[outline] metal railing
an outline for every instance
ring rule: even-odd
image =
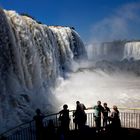
[[[13,128],[8,130],[9,131],[4,132],[1,134],[0,135],[0,140],[6,140],[4,139],[9,140],[36,140],[36,129],[35,122],[36,121],[32,120],[31,121],[24,123]],[[56,130],[60,125],[60,123],[58,119],[59,117],[59,113],[53,113],[55,114],[46,115],[43,121],[44,125],[44,129],[45,128],[48,126],[49,120],[53,120],[54,126],[55,124]]]
[[[34,139],[35,137],[35,124],[33,120],[32,121],[25,123],[24,123],[13,128],[8,130],[8,131],[5,132],[0,135],[1,140],[6,140],[4,139],[9,140],[36,140]]]
[[[25,123],[24,123],[1,134],[0,137],[1,139],[6,137],[6,140],[36,140],[36,130],[35,123],[32,119],[32,121]],[[140,112],[132,111],[128,112],[122,111],[120,111],[120,114],[121,126],[125,128],[133,128],[140,129]],[[56,130],[59,128],[60,124],[59,117],[59,113],[54,113],[56,114],[47,115],[44,119],[44,127],[46,128],[48,126],[49,120],[52,120],[55,126]],[[87,117],[87,121],[86,125],[88,125],[90,127],[95,127],[94,116],[93,110],[88,110],[86,111]],[[75,110],[71,110],[70,113],[70,130],[71,130],[75,129],[75,125],[73,121],[73,111]]]
[[[120,112],[120,114],[121,126],[127,128],[133,128],[140,129],[140,113],[132,113],[128,112],[130,113],[126,112]]]

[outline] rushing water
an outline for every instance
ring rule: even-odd
[[[113,107],[111,106],[116,105],[119,107],[127,107],[129,108],[140,107],[140,77],[136,77],[134,74],[126,73],[115,73],[111,75],[108,74],[100,70],[94,69],[80,69],[82,70],[76,72],[69,75],[69,79],[65,80],[61,79],[59,79],[59,85],[56,89],[55,93],[57,98],[60,100],[62,105],[66,103],[69,107],[71,109],[75,109],[76,101],[78,100],[82,102],[88,107],[95,105],[98,100],[101,100],[103,104],[103,102],[107,102],[109,107]]]
[[[133,58],[135,60],[140,60],[140,41],[133,41],[129,42],[125,41],[116,41],[112,42],[98,43],[88,45],[88,51],[89,59],[94,60],[100,60],[104,59],[109,60],[121,60],[127,58],[125,59],[129,59]]]
[[[131,59],[129,58],[133,58],[135,60],[140,60],[140,42],[130,42],[125,44],[124,53],[124,58]]]

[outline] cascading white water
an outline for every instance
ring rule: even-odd
[[[69,109],[75,109],[76,107],[76,101],[78,100],[83,103],[84,103],[86,107],[92,107],[96,104],[99,99],[102,103],[107,102],[109,107],[112,108],[113,105],[117,105],[119,109],[120,108],[124,107],[125,108],[139,108],[140,106],[140,92],[139,94],[140,88],[140,77],[135,76],[134,74],[125,72],[125,73],[121,72],[117,72],[111,73],[108,70],[108,74],[107,72],[100,69],[92,68],[93,67],[85,69],[81,69],[75,73],[70,74],[70,78],[66,80],[60,79],[58,80],[59,86],[55,89],[56,95],[56,97],[61,101],[61,105],[66,104],[69,106]]]
[[[54,111],[58,105],[57,100],[55,100],[55,97],[51,91],[51,88],[55,88],[56,80],[60,76],[65,78],[67,72],[70,72],[72,69],[72,64],[82,58],[86,58],[86,53],[84,45],[80,39],[79,35],[71,28],[67,27],[51,27],[38,23],[31,18],[26,16],[22,16],[18,14],[14,11],[8,11],[0,9],[0,53],[1,51],[0,58],[0,109],[0,131],[7,129],[20,123],[28,120],[32,119],[34,112],[36,108],[41,108],[44,112],[49,111]]]
[[[130,42],[125,44],[124,51],[124,58],[129,59],[133,58],[135,60],[140,60],[140,42],[136,41],[138,42]]]
[[[124,44],[126,44],[122,41],[112,41],[114,42],[109,42],[97,43],[89,44],[91,45],[87,46],[87,50],[90,61],[91,60],[97,61],[102,60],[121,60],[123,58]]]
[[[121,41],[123,42],[119,41],[121,42],[107,42],[103,43],[99,44],[101,43],[96,43],[92,45],[90,45],[86,48],[88,48],[87,52],[88,50],[89,59],[97,61],[100,60],[117,60],[128,59],[133,58],[135,60],[139,60],[140,58],[140,41],[125,42]]]

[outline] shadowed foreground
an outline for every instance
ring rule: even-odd
[[[67,136],[67,137],[64,138],[63,136],[58,134],[55,138],[54,136],[53,139],[60,140],[91,140],[95,139],[93,140],[112,139],[121,139],[123,138],[128,139],[126,138],[130,139],[134,139],[140,137],[140,129],[126,128],[120,128],[122,129],[118,132],[112,133],[111,130],[102,131],[98,133],[97,134],[95,128],[91,128],[87,127],[80,131],[78,130],[71,130]],[[52,140],[52,137],[47,137],[45,138],[43,139],[45,140]]]

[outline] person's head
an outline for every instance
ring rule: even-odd
[[[36,113],[38,116],[41,112],[41,110],[40,109],[36,109]]]
[[[68,107],[68,105],[66,104],[65,105],[64,103],[63,108],[65,111]]]
[[[79,104],[81,103],[78,101],[76,101],[77,106]]]
[[[101,101],[97,101],[97,105],[101,105]]]
[[[113,108],[115,111],[118,110],[117,106],[115,105],[113,105]]]
[[[103,106],[106,107],[107,107],[107,103],[103,103]]]

